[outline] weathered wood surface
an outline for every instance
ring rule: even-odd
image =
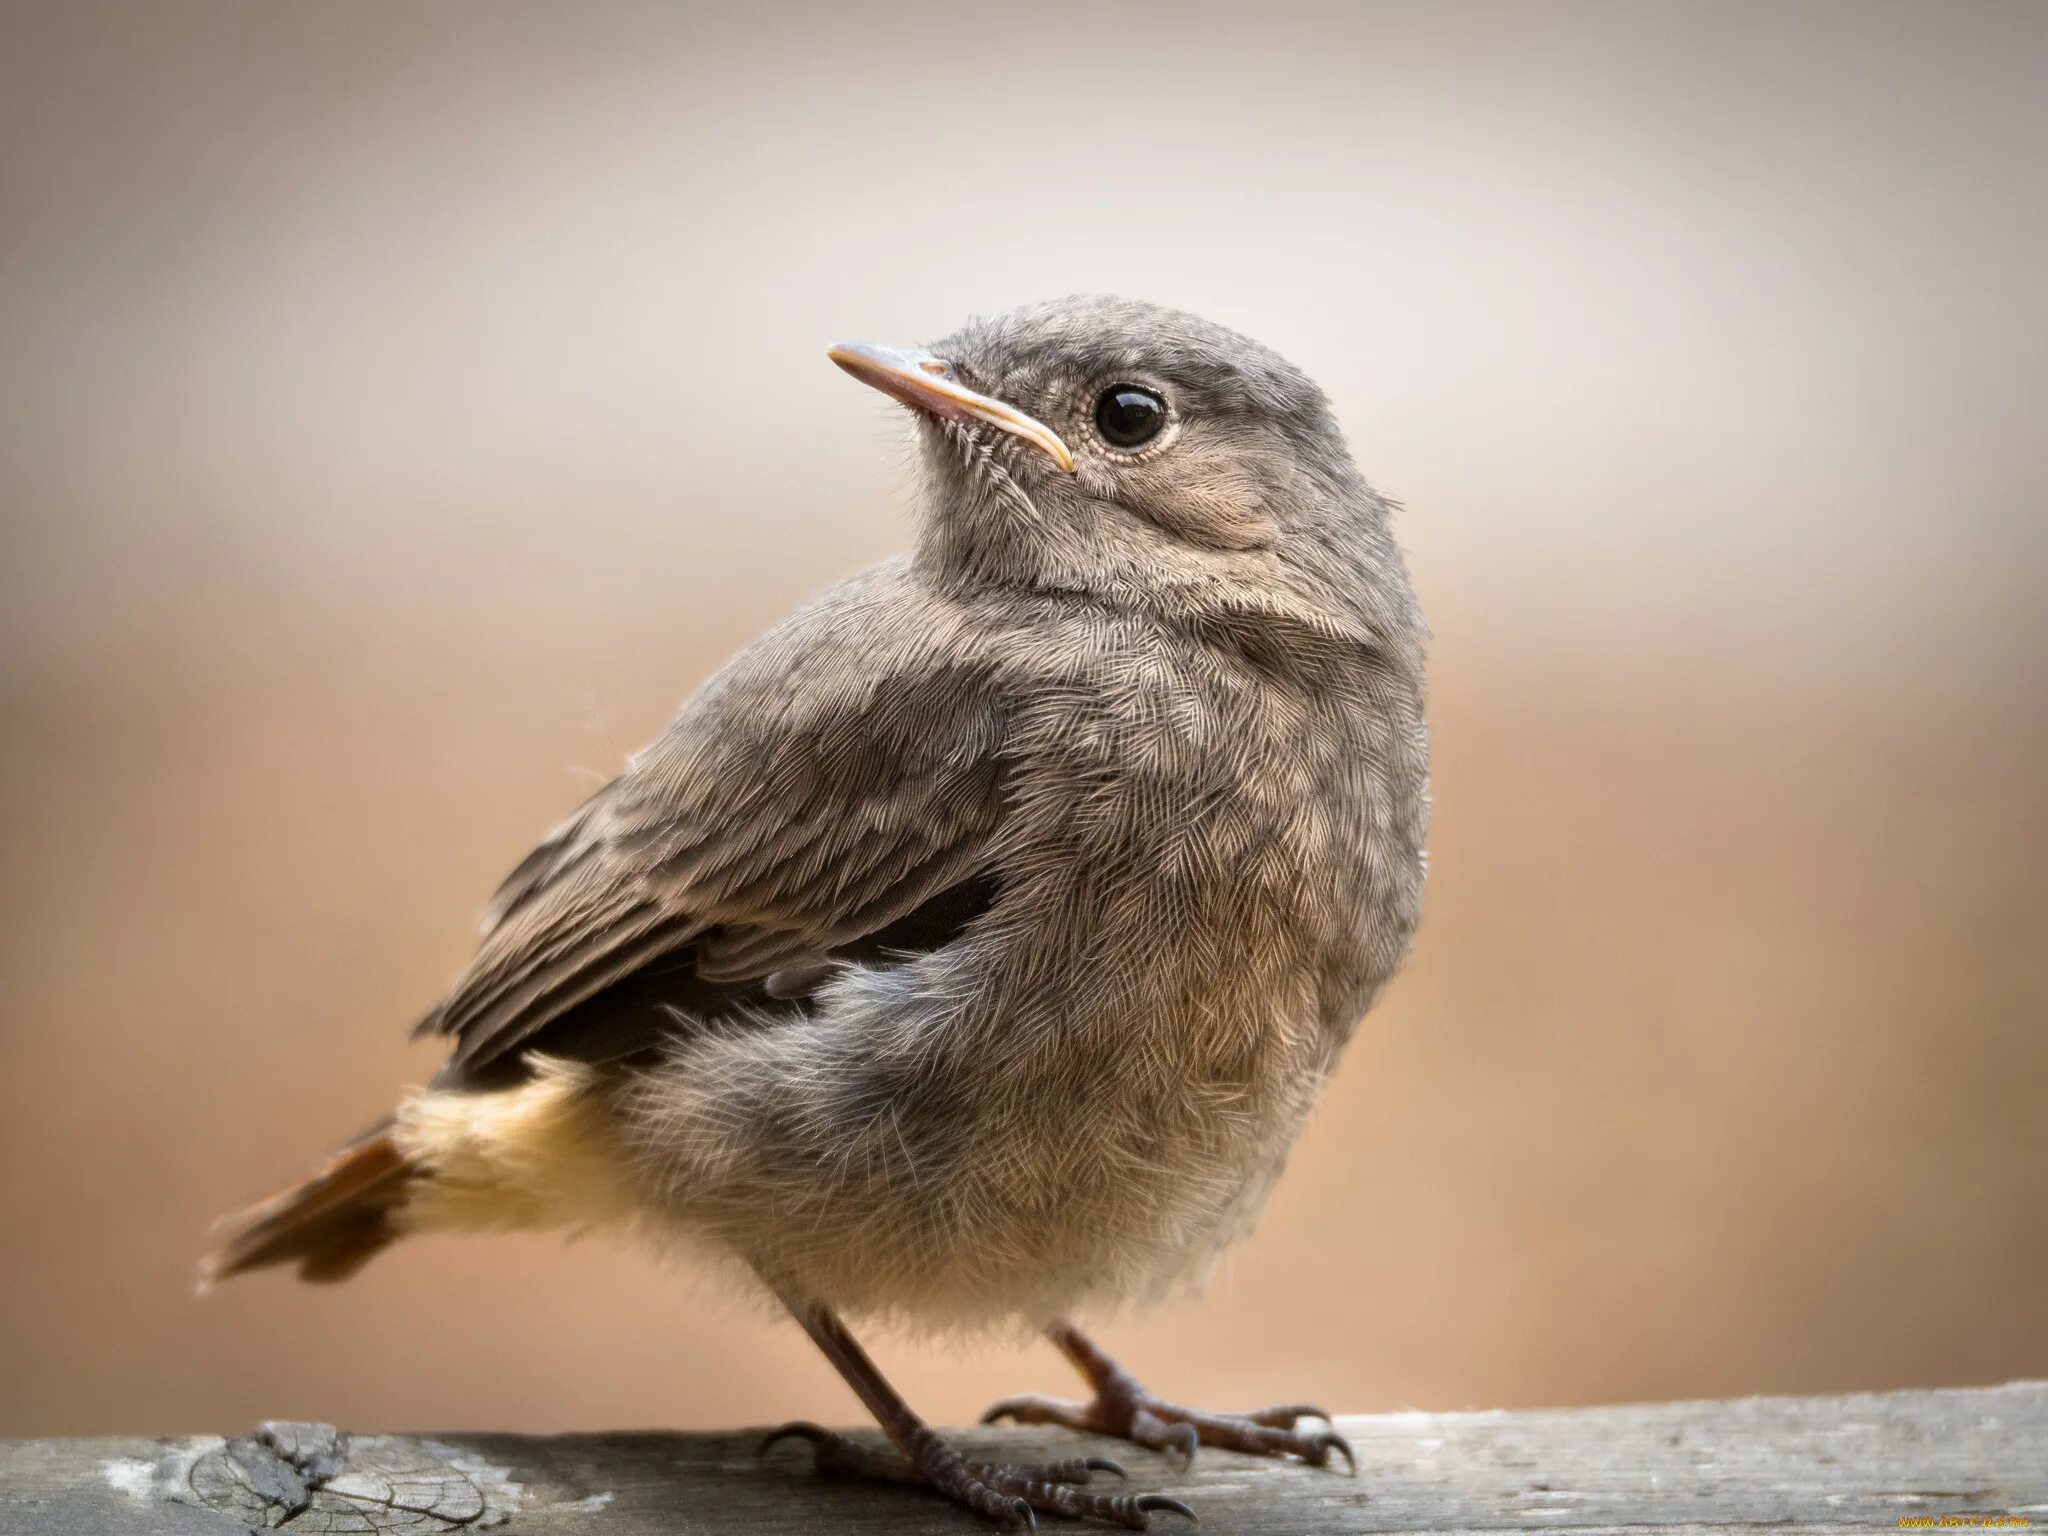
[[[2009,1516],[2007,1528],[2048,1526],[2048,1381],[1983,1389],[1513,1413],[1399,1414],[1341,1420],[1360,1457],[1359,1477],[1205,1450],[1191,1470],[1132,1448],[1041,1430],[964,1431],[960,1442],[986,1459],[1040,1459],[1089,1451],[1120,1456],[1136,1488],[1169,1492],[1197,1506],[1207,1535],[1327,1532],[1882,1532],[1954,1515]],[[920,1490],[813,1478],[796,1443],[758,1458],[759,1433],[686,1434],[346,1436],[320,1426],[278,1425],[242,1439],[137,1437],[0,1442],[0,1532],[7,1536],[222,1536],[278,1528],[299,1536],[500,1529],[510,1536],[664,1536],[733,1532],[974,1533],[984,1526]],[[1161,1515],[1156,1531],[1182,1528]]]

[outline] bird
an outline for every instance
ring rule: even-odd
[[[1206,1445],[1358,1470],[1351,1447],[1306,1404],[1227,1414],[1182,1407],[1142,1386],[1073,1321],[1197,1288],[1225,1249],[1248,1232],[1343,1048],[1407,955],[1422,906],[1429,812],[1424,623],[1385,499],[1360,474],[1325,392],[1271,349],[1203,318],[1138,300],[1084,295],[975,319],[929,347],[833,346],[833,363],[911,410],[922,485],[912,547],[829,588],[747,646],[692,694],[668,729],[540,842],[489,900],[475,957],[415,1032],[447,1042],[446,1064],[397,1108],[287,1189],[231,1217],[201,1283],[284,1264],[312,1282],[343,1279],[398,1238],[434,1231],[618,1227],[693,1258],[788,1309],[880,1425],[887,1450],[802,1421],[769,1436],[809,1441],[817,1471],[926,1485],[1003,1529],[1052,1513],[1139,1529],[1186,1503],[1089,1486],[1122,1468],[1100,1457],[1014,1465],[972,1461],[916,1414],[869,1358],[852,1327],[1042,1331],[1093,1389],[1087,1402],[1013,1396],[986,1417],[1085,1430],[1179,1456]]]

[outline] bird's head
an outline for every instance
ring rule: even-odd
[[[917,410],[930,492],[919,557],[944,579],[1081,593],[1110,602],[1189,609],[1317,608],[1327,620],[1412,627],[1412,599],[1387,527],[1387,508],[1357,473],[1323,392],[1302,372],[1260,344],[1194,316],[1135,301],[1089,297],[1049,302],[969,325],[926,349],[841,344],[829,354],[846,371]]]

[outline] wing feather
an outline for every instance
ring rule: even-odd
[[[905,564],[896,561],[840,587],[749,648],[694,697],[665,735],[551,833],[503,882],[486,912],[484,937],[468,970],[419,1030],[455,1038],[451,1066],[459,1077],[524,1049],[552,1049],[547,1028],[574,1011],[581,1027],[593,1002],[631,978],[636,999],[656,980],[674,976],[678,996],[731,998],[737,984],[756,984],[767,999],[769,978],[805,975],[947,894],[987,875],[1004,822],[1005,675],[991,648],[943,597],[925,590]],[[617,1025],[588,1033],[616,1057],[632,1046]]]

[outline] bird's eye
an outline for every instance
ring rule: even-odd
[[[1118,384],[1104,391],[1095,404],[1094,425],[1106,443],[1122,449],[1134,449],[1156,438],[1167,424],[1167,408],[1160,396],[1149,390],[1130,384]]]

